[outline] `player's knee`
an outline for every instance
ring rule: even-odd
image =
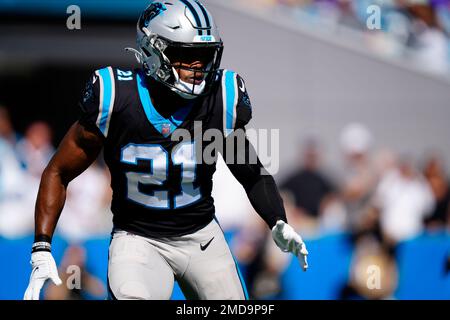
[[[126,282],[125,282],[119,287],[117,299],[135,300],[147,300],[152,299],[150,292],[147,289],[142,283],[135,281],[128,281]]]

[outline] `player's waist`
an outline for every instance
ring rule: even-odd
[[[186,235],[196,231],[208,224],[214,217],[215,211],[212,199],[209,201],[203,201],[194,206],[180,210],[154,210],[124,203],[113,203],[111,209],[114,215],[113,220],[114,227],[144,236],[157,237],[169,237]]]
[[[188,222],[181,221],[177,221],[176,224],[168,224],[161,221],[160,222],[154,221],[144,221],[123,219],[117,216],[114,216],[113,223],[113,232],[118,231],[118,230],[128,232],[145,237],[154,238],[180,237],[186,235],[191,234],[203,228],[211,222],[214,218],[214,214],[203,214],[203,215],[193,218]]]

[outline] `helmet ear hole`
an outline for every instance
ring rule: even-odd
[[[156,39],[154,43],[154,47],[158,50],[162,52],[167,46],[161,39]]]
[[[165,80],[169,77],[168,76],[166,72],[164,70],[160,69],[156,72],[156,74],[160,79]]]

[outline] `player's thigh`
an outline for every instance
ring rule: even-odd
[[[215,300],[243,300],[247,299],[245,284],[241,277],[236,263],[220,228],[217,224],[211,230],[210,236],[199,240],[199,244],[191,249],[193,252],[187,269],[182,278],[178,280],[183,292],[188,299]],[[213,236],[214,238],[203,252],[199,245],[207,243]]]
[[[157,251],[154,246],[141,237],[135,236],[125,233],[115,233],[109,249],[108,280],[110,293],[117,299],[137,299],[152,300],[169,299],[172,293],[174,281],[173,271]]]

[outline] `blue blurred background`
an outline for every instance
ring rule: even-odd
[[[253,299],[450,299],[450,183],[449,179],[450,93],[450,1],[366,0],[204,0],[205,4],[216,18],[225,44],[223,67],[234,69],[244,77],[252,100],[254,118],[250,127],[280,130],[279,163],[272,172],[281,190],[289,221],[303,237],[308,245],[310,269],[303,274],[297,261],[274,246],[268,229],[250,206],[244,192],[221,160],[214,178],[214,195],[217,214]],[[0,0],[0,252],[3,257],[0,272],[9,276],[0,279],[0,299],[22,299],[30,273],[30,250],[33,239],[34,205],[41,174],[65,132],[78,116],[77,102],[86,81],[93,70],[108,64],[130,69],[136,66],[132,56],[122,49],[135,44],[135,21],[149,1],[60,1]],[[108,249],[111,226],[109,175],[101,158],[94,165],[70,184],[66,203],[53,243],[53,250],[63,281],[70,281],[70,266],[79,266],[82,275],[80,291],[48,285],[42,294],[45,299],[105,299]],[[78,4],[81,11],[81,30],[69,30],[66,25],[68,5]],[[367,9],[374,4],[380,11],[380,28],[370,29],[367,22],[373,12]],[[172,299],[184,299],[180,289],[175,285]]]

